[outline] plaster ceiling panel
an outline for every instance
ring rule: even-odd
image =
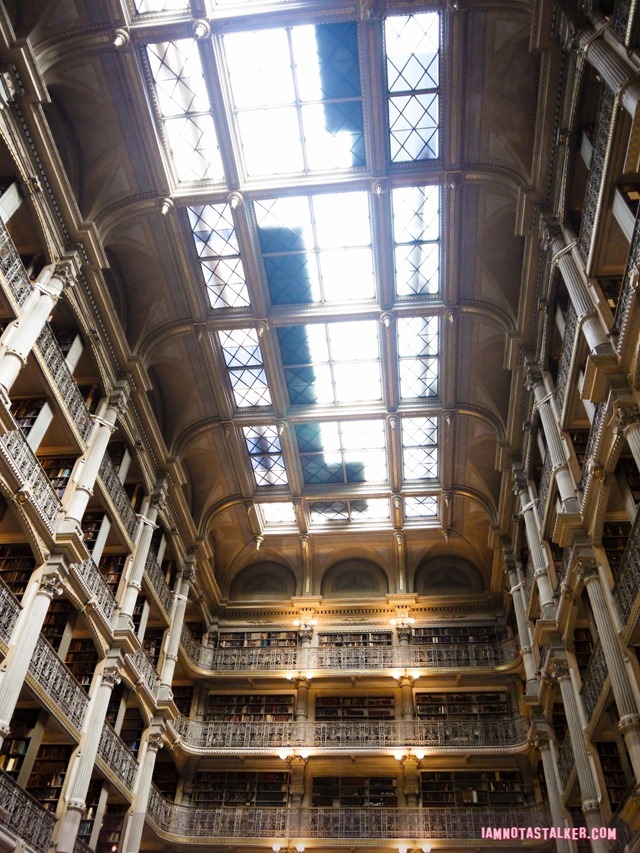
[[[465,416],[456,419],[457,452],[454,459],[454,482],[472,487],[491,497],[496,505],[498,503],[501,480],[501,476],[495,469],[496,448],[497,446],[496,435],[492,427],[478,418]]]
[[[28,33],[33,44],[57,34],[61,34],[80,27],[105,21],[101,2],[83,3],[73,0],[5,0],[4,4],[17,36]]]
[[[203,517],[209,509],[237,491],[228,456],[221,453],[219,431],[214,425],[200,432],[181,449],[180,459],[189,472],[191,511],[196,525],[200,527]],[[215,518],[212,525],[216,526]]]
[[[507,422],[511,373],[503,367],[505,344],[504,330],[494,321],[481,315],[461,315],[458,324],[458,343],[457,400],[481,406],[500,418],[503,424]]]
[[[536,104],[537,56],[529,50],[530,32],[530,19],[528,15],[502,8],[498,11],[469,11],[467,18],[467,48],[464,77],[467,88],[465,95],[465,161],[470,164],[494,164],[515,171],[525,182],[531,174]]]

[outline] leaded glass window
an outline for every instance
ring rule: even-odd
[[[265,527],[290,527],[296,525],[296,517],[294,505],[290,502],[284,502],[268,503],[265,502],[257,504],[259,505]]]
[[[230,204],[208,204],[188,208],[193,237],[211,307],[216,309],[249,306],[249,300],[235,227],[233,222]]]
[[[440,289],[439,276],[440,250],[440,190],[438,185],[403,187],[394,189],[392,195],[394,252],[395,266],[396,292],[398,296],[433,296],[438,294]]]
[[[402,417],[402,437],[404,472],[405,479],[409,480],[436,479],[438,475],[438,449],[437,440],[438,436],[437,417],[416,418],[410,417]]]
[[[271,405],[271,399],[265,372],[256,329],[234,329],[229,331],[219,331],[219,336],[236,404],[240,408]]]
[[[401,398],[406,399],[416,399],[436,397],[438,393],[438,355],[439,321],[438,317],[421,317],[399,318],[397,322],[399,368]]]
[[[287,485],[288,482],[277,427],[272,425],[249,427],[243,427],[245,440],[257,486],[274,486]]]
[[[364,498],[360,499],[324,501],[313,501],[309,503],[310,519],[311,525],[344,525],[361,522],[379,522],[388,520],[390,516],[389,498]]]
[[[407,520],[426,518],[437,518],[438,514],[438,497],[433,494],[428,496],[405,496],[404,500],[405,518]]]
[[[158,13],[173,11],[182,12],[189,11],[189,0],[134,0],[134,7],[137,14]]]
[[[387,468],[384,427],[382,420],[360,420],[356,421],[316,422],[295,425],[295,430],[305,485],[380,483],[387,481]]]

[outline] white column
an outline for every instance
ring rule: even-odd
[[[563,809],[558,783],[556,761],[551,749],[549,738],[546,733],[536,734],[535,746],[539,750],[543,766],[553,826],[558,827],[565,827],[567,823]],[[571,853],[576,847],[567,839],[556,839],[556,848],[559,853]]]
[[[624,437],[631,451],[637,468],[640,472],[640,411],[635,404],[618,401],[614,404],[616,423],[615,430],[616,434]]]
[[[79,748],[71,760],[68,772],[70,780],[65,796],[65,810],[60,816],[54,835],[57,853],[73,853],[75,843],[80,823],[86,808],[86,797],[93,771],[112,690],[121,680],[117,666],[107,666],[102,670],[100,683],[90,703]]]
[[[177,580],[174,598],[175,603],[172,609],[171,621],[162,671],[158,699],[170,698],[172,681],[178,657],[179,646],[189,592],[189,586],[194,581],[196,576],[195,555],[191,554],[187,557],[179,579]]]
[[[60,265],[49,265],[42,270],[33,286],[33,290],[24,303],[19,315],[5,330],[0,339],[0,392],[7,400],[11,388],[40,334],[65,286],[72,284],[69,265],[65,263]]]
[[[124,833],[124,840],[120,849],[125,853],[138,853],[139,849],[150,795],[153,773],[158,752],[163,746],[162,736],[158,731],[147,736],[144,754],[141,758],[140,767],[132,809],[127,817]]]
[[[0,744],[10,732],[10,723],[46,616],[52,599],[63,592],[60,576],[56,570],[41,575],[33,584],[37,584],[36,592],[25,605],[16,623],[9,642],[9,649],[0,671]]]
[[[535,578],[539,596],[542,618],[548,620],[553,620],[555,616],[555,605],[550,581],[548,575],[546,557],[542,545],[538,526],[534,513],[534,503],[531,498],[526,477],[521,469],[514,469],[515,487],[516,492],[519,496],[521,504],[521,512],[524,520],[527,543],[532,560]]]
[[[536,667],[532,652],[531,641],[526,613],[526,604],[524,600],[522,585],[520,581],[512,551],[504,547],[504,553],[505,565],[504,572],[509,582],[509,593],[512,597],[518,633],[519,644],[524,664],[526,679],[526,695],[537,695],[539,691],[539,681]]]

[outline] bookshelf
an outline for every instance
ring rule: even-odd
[[[276,631],[250,632],[221,632],[219,635],[219,648],[226,648],[293,647],[297,646],[297,638],[298,636],[296,631]]]
[[[46,397],[31,397],[19,399],[12,401],[12,413],[17,426],[22,432],[25,437],[27,437],[36,420],[42,409],[47,401]]]
[[[62,498],[69,480],[77,458],[70,456],[39,456],[38,459],[58,497]]]
[[[120,581],[128,556],[127,554],[104,554],[100,560],[98,568],[111,592],[115,598]]]
[[[238,772],[197,771],[194,778],[192,804],[201,807],[235,807],[244,806],[267,807],[281,807],[286,805],[288,793],[289,777],[288,772],[262,772],[256,773]]]
[[[613,813],[622,801],[627,790],[629,783],[625,774],[617,744],[613,742],[597,742],[596,745],[600,761],[603,776],[609,799],[610,806]]]
[[[387,696],[317,696],[315,706],[315,717],[316,721],[362,719],[394,719],[394,695]]]
[[[190,716],[194,690],[193,686],[172,686],[173,700],[178,710],[183,716],[188,717]]]
[[[88,512],[84,514],[81,523],[81,527],[83,535],[83,539],[86,546],[91,554],[103,521],[105,517],[105,512]]]
[[[233,721],[248,722],[259,721],[263,722],[288,721],[293,719],[294,705],[294,696],[289,694],[237,695],[209,694],[207,701],[205,721]]]
[[[35,561],[30,548],[26,545],[18,545],[9,544],[0,546],[0,577],[18,600],[21,600],[35,566]]]
[[[163,640],[165,632],[165,628],[146,628],[142,642],[142,646],[153,663],[156,667],[157,665],[160,654]]]
[[[512,808],[524,805],[524,798],[521,780],[518,771],[499,771],[470,772],[464,771],[432,772],[424,772],[420,773],[422,801],[424,806],[434,807],[452,807],[487,806],[499,808]]]
[[[319,646],[342,647],[359,647],[382,646],[392,646],[393,638],[392,632],[381,631],[379,632],[342,632],[320,633],[318,637]]]
[[[178,778],[178,774],[175,765],[170,761],[166,761],[161,764],[158,760],[154,768],[153,781],[161,793],[170,799],[175,799]]]
[[[620,573],[622,559],[632,528],[631,524],[627,522],[610,522],[603,525],[602,546],[605,551],[607,558],[614,580],[617,581]]]
[[[343,777],[314,777],[312,788],[312,807],[373,807],[377,806],[392,807],[397,807],[397,780],[393,777],[364,777],[347,776]]]
[[[111,725],[115,727],[119,713],[125,689],[125,685],[121,682],[114,687],[111,693],[106,714],[106,719]]]
[[[448,644],[462,644],[475,643],[494,644],[506,639],[505,631],[493,625],[486,626],[467,626],[433,627],[414,628],[412,635],[412,643],[419,645]]]
[[[134,512],[139,512],[144,498],[144,489],[141,483],[126,483],[124,486],[125,491],[129,499]]]
[[[558,746],[562,744],[563,740],[567,733],[568,729],[568,725],[564,708],[563,703],[554,703],[552,710],[552,716],[551,720],[553,729],[555,733]]]
[[[38,800],[43,807],[50,811],[55,811],[62,789],[73,746],[48,744],[40,746],[27,785],[27,791]]]
[[[91,836],[96,815],[99,806],[99,802],[103,787],[103,782],[99,779],[95,778],[91,780],[85,799],[86,808],[79,826],[78,833],[79,836],[87,845]]]
[[[577,461],[581,468],[584,464],[590,431],[591,430],[586,429],[580,430],[572,430],[569,434],[576,457]]]
[[[16,780],[23,764],[26,753],[30,743],[31,734],[37,722],[39,714],[39,709],[20,709],[14,716],[14,722],[12,722],[9,736],[4,739],[0,753],[0,768]]]
[[[53,647],[57,650],[59,646],[73,609],[71,603],[68,599],[60,598],[51,601],[43,625],[41,632]]]
[[[95,849],[96,853],[112,853],[118,847],[123,827],[125,815],[127,811],[130,807],[126,804],[108,804],[106,813],[104,814],[100,831]]]
[[[80,385],[79,390],[90,413],[94,415],[99,405],[101,394],[99,385]]]
[[[416,714],[418,719],[474,720],[479,718],[502,719],[509,719],[510,715],[508,702],[506,693],[480,693],[416,693]]]
[[[145,595],[141,592],[138,596],[132,615],[132,619],[136,635],[140,628],[143,614],[145,609],[146,601]]]
[[[76,679],[87,692],[91,684],[95,668],[98,661],[98,657],[93,640],[87,638],[72,640],[67,653],[65,660],[66,665]]]
[[[618,466],[623,476],[624,480],[628,486],[634,502],[636,503],[640,502],[640,474],[633,458],[624,457],[619,460]]]
[[[137,707],[132,706],[126,709],[123,720],[121,729],[119,734],[122,741],[124,742],[131,753],[136,757],[144,728],[144,722]]]
[[[574,630],[574,652],[580,673],[583,678],[588,665],[594,648],[594,644],[591,632],[588,627],[576,627]]]

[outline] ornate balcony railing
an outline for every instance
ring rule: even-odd
[[[93,560],[90,558],[87,560],[74,566],[74,570],[86,591],[93,599],[96,607],[100,610],[107,623],[111,624],[117,605],[116,601],[111,591]]]
[[[506,665],[516,660],[518,653],[514,640],[506,640],[496,644],[487,643],[415,645],[404,647],[327,647],[307,648],[291,647],[215,649],[203,646],[195,641],[187,629],[183,628],[181,640],[183,648],[193,663],[200,669],[219,672],[310,670],[329,670],[352,671],[406,668],[436,668],[463,669],[469,667],[494,667]]]
[[[601,95],[593,141],[593,148],[583,208],[578,245],[578,250],[585,264],[587,275],[591,270],[591,258],[593,251],[594,236],[597,232],[597,224],[601,212],[602,200],[610,159],[611,141],[616,122],[615,99],[613,92],[605,85]]]
[[[607,668],[602,645],[597,645],[592,654],[583,680],[581,691],[581,696],[585,712],[587,719],[590,719],[601,695],[604,684],[607,677]]]
[[[611,22],[611,27],[621,41],[625,46],[629,47],[629,29],[631,21],[631,14],[632,4],[631,0],[615,0]]]
[[[86,441],[92,426],[92,420],[76,382],[66,362],[61,349],[49,325],[46,323],[37,341],[37,348],[41,357],[52,380],[51,384],[62,399],[70,416],[71,422],[76,425],[83,441]]]
[[[564,789],[569,779],[575,763],[571,739],[568,731],[561,746],[558,761],[558,770],[561,783]]]
[[[551,484],[551,480],[553,471],[553,465],[551,457],[551,453],[547,451],[542,470],[540,480],[540,484],[538,492],[538,498],[537,511],[541,524],[544,517]]]
[[[634,298],[640,285],[640,210],[636,217],[629,253],[627,259],[620,295],[616,309],[613,331],[618,339],[618,352],[623,345]]]
[[[98,748],[98,754],[107,766],[123,783],[127,790],[132,790],[138,768],[138,763],[132,755],[126,745],[120,738],[109,723],[105,721]]]
[[[2,823],[14,834],[28,845],[28,850],[40,853],[49,849],[56,818],[54,813],[46,810],[32,797],[15,783],[4,771],[0,771],[0,812],[2,812]]]
[[[590,462],[596,461],[605,424],[607,412],[607,403],[605,401],[598,404],[596,408],[586,447],[580,485],[585,490],[592,473],[589,469]]]
[[[8,643],[14,626],[20,611],[20,604],[0,578],[0,640]]]
[[[157,595],[166,614],[170,616],[173,597],[172,592],[166,581],[158,562],[156,553],[152,549],[148,555],[145,570],[152,586]]]
[[[438,720],[400,721],[364,720],[358,721],[296,722],[292,721],[212,722],[199,722],[181,716],[171,723],[188,747],[199,749],[223,749],[259,752],[271,749],[298,748],[377,750],[383,748],[412,747],[481,749],[493,747],[514,747],[527,742],[530,722],[524,717],[502,720],[448,721]]]
[[[11,293],[18,304],[22,305],[32,290],[32,286],[21,259],[4,223],[0,221],[0,269]]]
[[[566,547],[564,550],[562,562],[558,578],[558,588],[560,588],[563,584],[567,582],[574,556],[574,549],[571,547]]]
[[[163,833],[179,837],[215,838],[217,843],[228,839],[230,843],[237,843],[241,839],[268,838],[385,839],[481,839],[483,826],[525,828],[548,824],[548,816],[542,806],[514,809],[466,808],[447,809],[443,808],[404,809],[382,808],[308,808],[297,812],[283,808],[229,808],[205,809],[173,804],[166,800],[156,789],[152,788],[148,808],[149,817]]]
[[[567,314],[562,347],[558,369],[558,375],[556,385],[556,399],[558,412],[562,413],[570,372],[576,338],[576,334],[578,325],[577,320],[577,315],[572,303]]]
[[[151,694],[155,695],[160,678],[155,666],[143,649],[140,649],[128,656],[134,666],[147,686]]]
[[[77,838],[74,843],[73,853],[92,853],[92,849],[81,839]]]
[[[58,497],[43,469],[20,430],[12,430],[0,437],[0,452],[18,480],[22,485],[20,490],[24,497],[32,500],[49,531],[53,534],[54,524],[61,507]]]
[[[614,588],[613,593],[623,624],[626,626],[640,591],[640,515],[638,515],[634,524],[621,561],[620,573]]]
[[[29,673],[42,689],[55,708],[80,732],[88,703],[88,696],[46,640],[41,636],[37,642],[29,667]]]
[[[128,496],[119,478],[116,470],[110,458],[105,454],[99,469],[99,476],[101,481],[116,509],[124,527],[129,537],[133,541],[136,532],[137,524],[137,519],[132,507]]]

